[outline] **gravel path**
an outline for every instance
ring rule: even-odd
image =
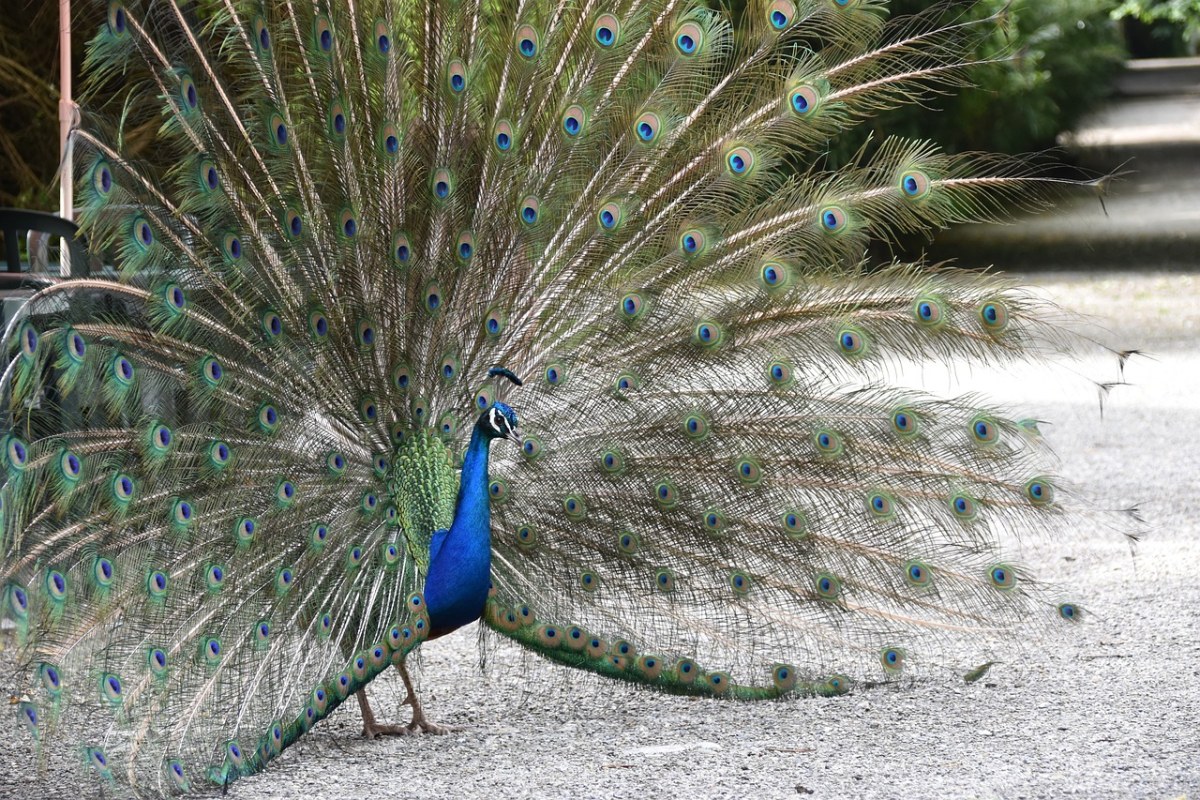
[[[488,653],[488,668],[481,674],[474,628],[423,647],[422,697],[433,719],[466,729],[450,736],[363,742],[354,703],[340,710],[260,776],[237,782],[227,795],[235,800],[358,797],[626,797],[999,798],[1200,798],[1200,525],[1200,450],[1193,441],[1200,419],[1200,276],[1176,273],[1141,275],[1038,274],[1034,279],[1065,306],[1102,317],[1106,341],[1153,351],[1155,357],[1133,360],[1125,371],[1129,382],[1109,396],[1102,419],[1094,387],[1071,371],[1021,370],[1004,378],[977,374],[965,382],[1051,421],[1046,434],[1063,458],[1062,471],[1114,508],[1138,503],[1150,527],[1135,556],[1122,536],[1100,529],[1030,547],[1027,559],[1041,577],[1071,586],[1093,613],[1088,623],[1064,635],[1042,637],[977,683],[945,682],[860,690],[841,698],[746,704],[656,695],[555,667],[503,645]],[[47,788],[26,771],[24,739],[17,747],[0,748],[0,797],[67,796],[72,790]],[[397,715],[398,679],[374,691],[381,718]],[[1111,358],[1084,359],[1077,373],[1105,381],[1117,374]],[[923,374],[931,391],[946,388]]]

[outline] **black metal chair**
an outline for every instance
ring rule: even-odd
[[[0,208],[0,230],[3,234],[5,243],[5,263],[0,275],[0,290],[25,289],[39,289],[53,282],[55,276],[30,272],[20,259],[19,236],[22,232],[35,231],[62,238],[67,242],[71,272],[69,277],[86,277],[90,270],[89,256],[86,244],[74,223],[50,213],[17,209]]]

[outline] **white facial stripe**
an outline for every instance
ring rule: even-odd
[[[504,431],[500,424],[502,416],[496,407],[491,407],[489,415],[489,422],[495,432],[502,434]]]

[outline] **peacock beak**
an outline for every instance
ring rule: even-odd
[[[515,427],[510,429],[506,438],[510,439],[519,445],[522,444],[524,437],[520,429]]]

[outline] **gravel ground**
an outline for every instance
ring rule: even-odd
[[[490,652],[483,673],[473,628],[422,648],[421,695],[432,718],[465,729],[449,736],[362,741],[354,703],[338,711],[261,775],[240,781],[227,792],[233,800],[411,796],[438,797],[630,797],[649,793],[666,797],[959,798],[1200,798],[1200,452],[1190,438],[1200,424],[1200,275],[1166,273],[1133,275],[1040,274],[1032,278],[1066,307],[1097,316],[1107,341],[1151,351],[1154,357],[1131,360],[1124,375],[1134,385],[1117,387],[1100,415],[1096,392],[1086,378],[1111,379],[1117,374],[1113,359],[1086,358],[1073,370],[1024,369],[1006,376],[971,375],[963,382],[1056,423],[1045,430],[1062,457],[1062,471],[1113,508],[1138,503],[1150,527],[1134,552],[1122,536],[1100,528],[1029,548],[1027,559],[1041,577],[1071,586],[1094,614],[1068,636],[1040,637],[977,683],[943,682],[860,690],[841,698],[746,704],[656,695],[555,667],[504,645]],[[0,797],[54,797],[77,793],[28,773],[25,744],[0,750]],[[373,690],[381,719],[398,715],[398,681],[385,676]],[[922,372],[921,381],[934,391],[945,388]]]

